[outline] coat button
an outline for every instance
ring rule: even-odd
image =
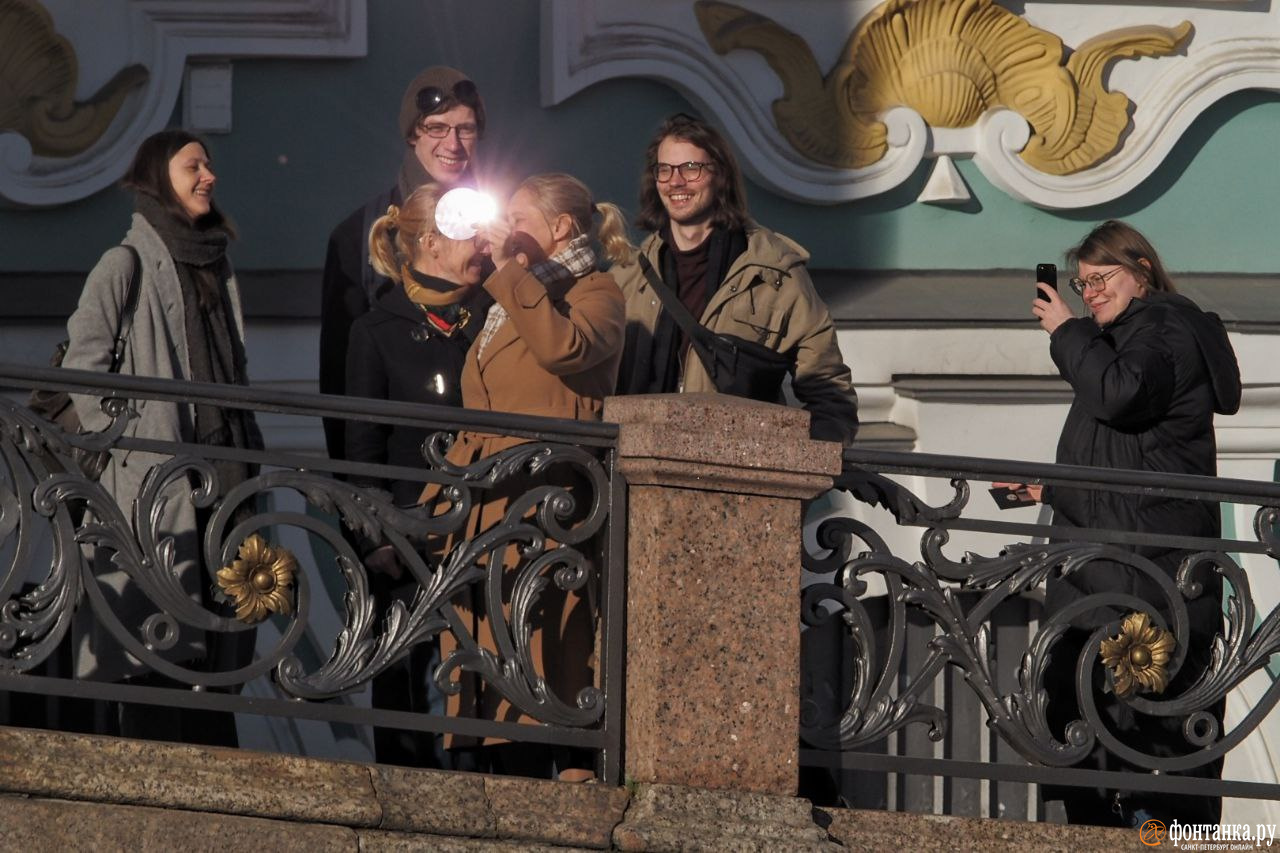
[[[415,342],[425,342],[428,338],[426,330],[419,326],[412,329],[410,333],[411,339]]]

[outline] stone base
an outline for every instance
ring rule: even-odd
[[[229,850],[388,853],[399,851],[555,850],[562,849],[801,851],[836,849],[938,851],[1060,851],[1064,853],[1142,849],[1134,830],[842,809],[814,809],[806,799],[655,784],[626,788],[404,768],[0,727],[0,849]]]
[[[608,848],[629,801],[625,788],[332,761],[287,755],[0,727],[0,791],[20,795],[0,802],[0,849],[210,849],[209,843],[182,843],[196,831],[210,838],[260,832],[270,840],[296,836],[296,843],[270,843],[255,849],[316,850],[502,849],[508,843],[527,850],[536,847]],[[12,840],[47,825],[64,834],[45,838],[70,840],[68,844],[13,845]],[[151,832],[167,844],[116,843],[131,833]]]
[[[687,788],[669,785],[639,785],[624,820],[614,831],[613,840],[616,848],[629,851],[700,851],[723,850],[746,851],[827,851],[839,848],[814,821],[810,802],[798,798]]]
[[[1116,851],[1149,849],[1140,844],[1137,830],[1006,820],[954,817],[938,815],[847,809],[815,809],[815,817],[835,841],[849,849],[874,851],[909,850],[915,853],[950,853],[961,850],[977,853],[1111,853]]]

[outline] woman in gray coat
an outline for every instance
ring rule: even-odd
[[[214,175],[206,146],[199,138],[180,130],[166,130],[143,140],[122,183],[136,198],[131,227],[122,242],[136,250],[139,288],[133,322],[119,371],[123,374],[190,381],[247,384],[240,296],[225,250],[235,231],[213,202]],[[134,255],[119,245],[108,250],[88,276],[77,309],[68,321],[69,344],[64,367],[108,371],[116,332],[135,264]],[[261,437],[251,413],[202,404],[139,399],[130,401],[137,411],[125,434],[134,438],[240,448],[262,448]],[[154,532],[157,543],[172,538],[174,576],[187,597],[211,608],[213,575],[219,567],[201,565],[201,534],[208,512],[193,505],[189,477],[181,475],[164,489],[165,500]],[[104,616],[82,599],[75,636],[75,659],[78,678],[173,685],[126,651],[102,626]],[[124,706],[119,718],[97,726],[108,734],[235,744],[234,722],[230,715],[201,719],[169,709]],[[189,670],[236,668],[251,656],[253,631],[243,632],[218,638],[175,619],[177,641],[157,654]],[[133,637],[143,639],[146,619],[161,611],[124,572],[109,562],[111,553],[99,547],[94,555],[95,580],[115,619]],[[100,481],[127,520],[131,518],[147,473],[171,457],[143,451],[116,449]],[[100,430],[109,422],[97,397],[72,397],[85,429]],[[219,496],[253,473],[245,463],[215,461]],[[139,526],[151,524],[146,517],[138,517]]]

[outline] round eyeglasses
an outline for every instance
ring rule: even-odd
[[[1086,277],[1072,277],[1069,281],[1070,286],[1076,294],[1083,296],[1086,290],[1098,292],[1104,289],[1109,280],[1124,269],[1124,267],[1118,267],[1106,273],[1094,273]]]
[[[704,169],[714,166],[712,162],[699,162],[691,161],[679,164],[656,163],[653,168],[653,174],[656,181],[662,183],[669,181],[677,170],[684,181],[693,182],[699,180]]]

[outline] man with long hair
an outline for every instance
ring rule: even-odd
[[[653,280],[655,276],[708,331],[764,347],[792,360],[791,386],[794,396],[811,415],[812,437],[848,443],[857,430],[857,405],[850,372],[840,352],[830,314],[813,287],[806,268],[808,253],[793,241],[752,221],[747,212],[744,182],[732,150],[717,130],[698,118],[680,113],[664,121],[647,148],[637,225],[652,234],[641,244],[640,260],[612,270],[627,297],[627,333],[618,393],[653,393],[716,391],[719,387],[694,346],[663,303]],[[768,402],[783,402],[770,389]]]

